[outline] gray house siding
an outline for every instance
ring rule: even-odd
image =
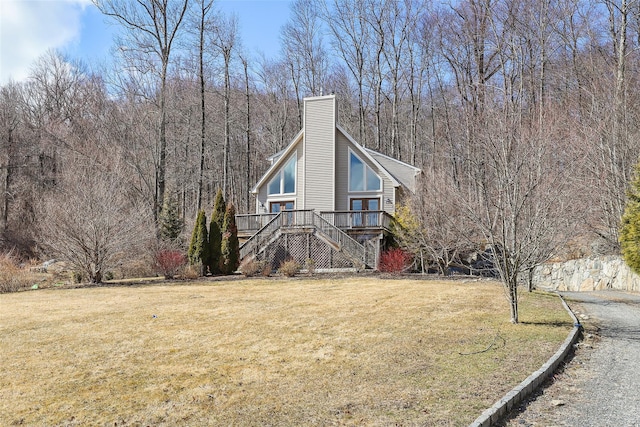
[[[348,199],[348,149],[351,144],[345,136],[340,132],[336,130],[336,210],[342,211],[345,210],[349,210]]]
[[[380,210],[384,210],[391,214],[395,213],[395,189],[394,184],[384,172],[379,167],[369,160],[363,152],[357,147],[343,134],[338,130],[336,133],[336,210],[350,210],[350,199],[362,197],[365,198],[380,198]],[[368,166],[375,171],[382,181],[382,191],[376,192],[349,192],[348,187],[349,155],[349,149],[355,154]],[[392,203],[385,203],[389,199]]]
[[[335,145],[336,125],[335,96],[328,96],[305,99],[304,146],[304,167],[306,174],[302,193],[303,197],[302,204],[304,209],[311,209],[319,211],[328,211],[335,210],[335,171],[334,167]]]

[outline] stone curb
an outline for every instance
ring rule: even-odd
[[[563,305],[573,320],[574,327],[558,350],[542,367],[532,374],[498,401],[490,408],[484,411],[469,427],[489,427],[501,419],[516,405],[527,397],[535,390],[553,373],[568,354],[572,347],[577,341],[582,327],[577,319],[560,294],[557,294],[561,300]]]

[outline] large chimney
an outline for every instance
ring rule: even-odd
[[[335,151],[337,107],[335,95],[304,98],[304,189],[303,193],[304,199],[302,206],[306,209],[313,209],[317,211],[335,211]]]

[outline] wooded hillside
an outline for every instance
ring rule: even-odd
[[[181,216],[191,225],[199,208],[210,210],[218,187],[241,213],[255,211],[249,190],[268,166],[266,157],[284,148],[302,126],[302,97],[335,92],[339,99],[339,121],[360,144],[417,166],[424,171],[423,188],[417,198],[426,211],[443,216],[440,223],[430,216],[433,229],[464,228],[469,219],[450,225],[463,205],[477,214],[480,226],[508,228],[511,220],[514,234],[534,232],[515,223],[545,224],[545,232],[560,236],[570,255],[618,251],[618,225],[624,208],[625,192],[640,150],[638,90],[640,33],[640,3],[636,0],[468,0],[440,2],[413,0],[296,0],[288,24],[282,28],[282,54],[269,59],[243,50],[236,18],[219,14],[211,0],[94,0],[107,18],[121,29],[109,68],[99,68],[52,51],[34,62],[29,80],[0,86],[0,233],[4,246],[35,256],[43,247],[43,236],[71,204],[86,218],[107,215],[100,203],[110,203],[114,222],[154,238],[153,227],[139,224],[158,222],[165,198],[175,195]],[[119,197],[106,197],[115,190]]]

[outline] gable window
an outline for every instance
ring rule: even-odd
[[[268,183],[268,195],[281,194],[290,194],[295,193],[296,169],[296,158],[294,155],[276,174],[272,180]]]
[[[353,152],[349,151],[349,191],[381,191],[381,180],[374,170],[365,163],[357,156]]]

